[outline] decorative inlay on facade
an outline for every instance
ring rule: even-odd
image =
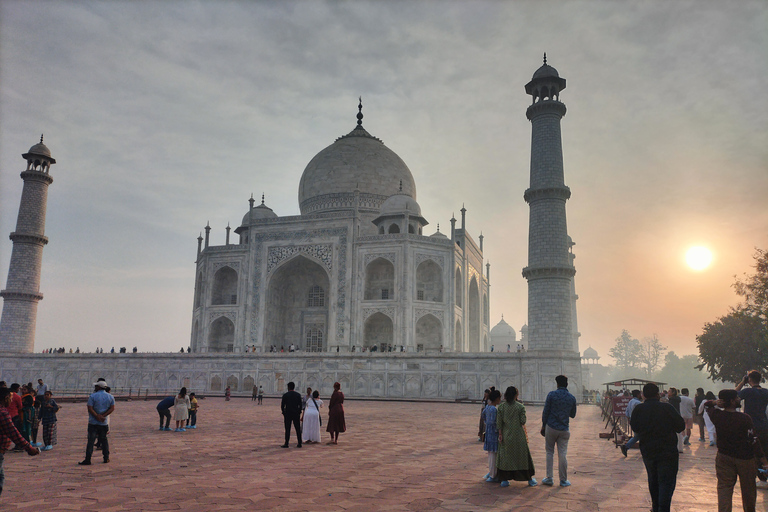
[[[332,268],[333,250],[332,244],[317,244],[313,245],[289,246],[269,247],[267,257],[267,273],[270,273],[280,262],[297,254],[305,254],[322,263],[329,272]]]
[[[418,253],[414,255],[415,267],[417,267],[423,262],[427,260],[431,260],[433,261],[442,268],[445,268],[443,256],[437,255],[431,255]]]
[[[223,267],[229,267],[234,270],[239,272],[240,264],[239,262],[213,262],[211,265],[211,271],[214,273]]]
[[[421,243],[446,247],[446,246],[450,247],[453,243],[450,239],[434,238],[429,236],[407,233],[399,233],[395,234],[382,234],[365,236],[361,236],[355,239],[358,242],[379,241],[386,240],[415,240]]]
[[[206,323],[210,324],[220,317],[224,317],[227,318],[233,322],[233,324],[236,324],[237,316],[237,310],[230,310],[228,311],[217,311],[209,312],[208,322]]]
[[[337,250],[338,265],[337,272],[336,336],[338,342],[343,341],[345,334],[344,322],[346,306],[347,250],[347,239],[348,233],[347,228],[326,228],[328,229],[259,233],[252,234],[251,240],[253,259],[252,263],[254,271],[253,280],[253,311],[251,325],[251,343],[256,343],[260,332],[259,311],[261,299],[261,282],[266,286],[266,276],[260,275],[262,252],[262,243],[275,240],[288,241],[310,242],[314,238],[323,238],[336,237],[338,241]]]
[[[414,311],[415,320],[419,321],[418,320],[425,315],[430,314],[436,317],[442,323],[444,323],[444,317],[443,310],[437,309],[415,308]]]
[[[395,307],[383,307],[381,308],[363,308],[362,313],[363,311],[363,319],[364,321],[374,314],[381,313],[389,317],[394,323],[395,311]]]
[[[355,207],[355,194],[351,192],[346,193],[334,193],[321,195],[307,199],[300,204],[301,211],[305,214],[320,210],[325,210],[331,208],[342,208],[347,209]],[[357,203],[358,209],[363,210],[367,210],[378,211],[383,203],[387,198],[387,196],[367,193],[359,193]]]
[[[386,253],[376,253],[366,254],[364,257],[364,268],[372,261],[379,258],[382,258],[387,260],[394,264],[395,264],[396,253],[392,252]]]
[[[473,276],[478,279],[478,286],[482,281],[482,279],[478,272],[473,266],[468,264],[467,266],[468,268],[468,273],[470,277],[471,278],[467,280],[471,280],[472,275]]]

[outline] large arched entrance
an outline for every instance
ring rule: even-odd
[[[370,350],[374,347],[378,350],[382,351],[386,350],[388,345],[392,345],[394,332],[392,319],[383,313],[375,313],[368,318],[365,322],[364,329],[364,346]]]
[[[417,267],[416,274],[416,300],[420,300],[436,302],[443,302],[443,280],[441,267],[431,260],[425,260]]]
[[[282,346],[287,352],[291,344],[303,351],[322,351],[327,349],[327,331],[330,283],[328,274],[319,264],[303,256],[299,255],[279,267],[269,280],[266,305],[265,345],[275,345],[279,350]]]

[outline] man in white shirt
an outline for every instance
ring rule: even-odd
[[[689,392],[688,388],[683,388],[681,391],[680,413],[685,422],[686,428],[683,440],[683,445],[690,445],[689,439],[691,435],[691,431],[693,426],[693,419],[695,407],[695,400],[689,397]]]

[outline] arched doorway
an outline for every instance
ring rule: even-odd
[[[428,314],[421,317],[416,324],[416,339],[417,349],[428,350],[438,350],[443,346],[442,324],[433,314]]]
[[[270,278],[267,292],[265,332],[265,344],[283,347],[287,352],[291,344],[303,351],[308,350],[321,351],[326,349],[330,283],[328,274],[319,264],[299,254],[279,267]]]
[[[481,324],[480,313],[480,302],[479,289],[476,278],[474,276],[470,283],[468,301],[469,316],[468,331],[468,343],[470,352],[480,352],[480,330]]]
[[[386,259],[382,258],[377,258],[366,265],[365,282],[365,289],[364,300],[394,300],[394,279],[395,271],[393,263]]]
[[[208,340],[208,352],[233,352],[234,348],[234,332],[235,328],[233,322],[229,319],[223,316],[216,319],[211,325]]]
[[[392,319],[386,315],[380,312],[372,315],[365,321],[364,330],[364,346],[370,349],[375,347],[379,350],[385,350],[388,345],[393,345],[393,336],[394,332]]]
[[[224,305],[237,304],[237,293],[238,277],[236,271],[229,267],[223,267],[216,272],[214,279],[211,300],[211,305]]]
[[[442,269],[433,260],[425,260],[417,267],[416,274],[416,300],[420,300],[436,302],[443,302],[443,288]]]

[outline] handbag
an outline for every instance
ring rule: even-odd
[[[319,422],[320,426],[322,426],[322,417],[319,412],[319,408],[313,396],[312,400],[318,412]]]

